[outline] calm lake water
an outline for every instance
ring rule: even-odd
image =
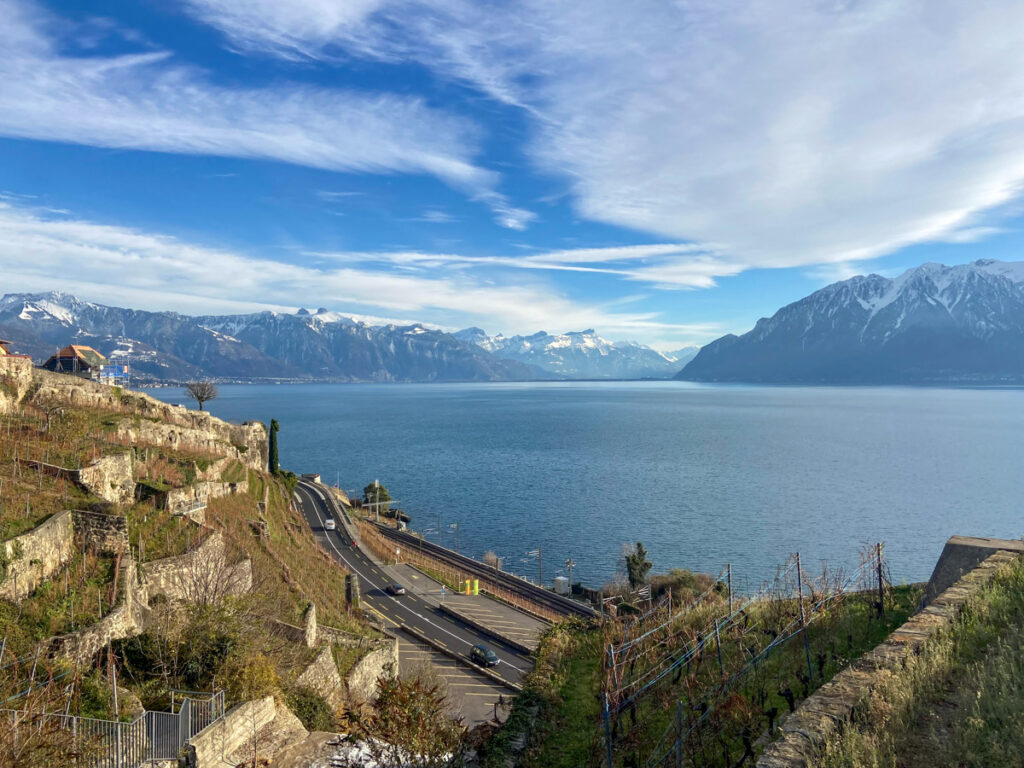
[[[823,560],[855,568],[861,545],[883,540],[895,580],[927,580],[947,536],[958,534],[1015,538],[1023,533],[1024,390],[1009,389],[850,388],[721,386],[667,382],[369,385],[224,385],[209,410],[230,421],[279,419],[281,464],[297,472],[321,472],[325,481],[356,490],[378,477],[422,531],[436,541],[439,518],[445,544],[477,557],[489,549],[504,557],[507,568],[537,578],[537,562],[524,553],[542,547],[545,582],[565,573],[565,558],[576,560],[574,578],[596,587],[614,574],[624,542],[643,541],[657,570],[680,567],[717,573],[731,561],[739,586],[755,587],[795,550],[810,567]],[[170,402],[184,402],[180,389],[151,390]]]

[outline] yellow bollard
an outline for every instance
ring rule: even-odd
[[[474,578],[473,583],[473,595],[479,595],[479,580]]]
[[[465,592],[466,596],[471,594],[471,581],[468,579],[466,579],[465,584],[466,585]]]

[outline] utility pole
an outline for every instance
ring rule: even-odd
[[[538,585],[543,587],[542,568],[542,548],[538,546]]]
[[[566,559],[565,564],[568,571],[569,579],[569,586],[570,596],[572,593],[572,571],[576,564],[574,560],[571,557]]]

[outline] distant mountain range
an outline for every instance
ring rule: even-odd
[[[455,338],[471,343],[500,357],[539,367],[565,378],[612,379],[669,378],[697,354],[698,347],[689,347],[667,355],[635,342],[612,342],[598,336],[593,329],[554,335],[542,331],[529,336],[489,336],[482,329],[474,327],[455,332]]]
[[[617,345],[599,338],[591,331],[585,333],[596,362],[587,368],[581,363],[549,367],[541,354],[530,360],[463,337],[467,331],[455,335],[417,325],[372,326],[326,310],[195,317],[171,312],[150,312],[99,305],[65,293],[54,292],[42,294],[9,294],[0,298],[0,337],[14,341],[16,350],[41,361],[68,343],[90,344],[113,361],[129,362],[137,378],[176,381],[207,377],[232,380],[300,379],[358,381],[475,381],[568,378],[638,378],[652,375],[667,378],[680,366],[654,351],[636,344]],[[643,361],[649,358],[666,362],[656,373]],[[626,361],[634,358],[639,362],[632,368]]]
[[[837,282],[779,310],[770,318],[760,319],[752,330],[740,336],[729,334],[703,347],[697,356],[674,378],[695,381],[806,383],[1019,383],[1024,381],[1024,264],[983,260],[952,267],[929,263],[891,279],[874,274]]]

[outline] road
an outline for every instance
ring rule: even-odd
[[[325,548],[352,572],[359,576],[363,606],[379,616],[387,626],[394,628],[404,624],[457,655],[466,668],[473,670],[474,666],[469,661],[469,651],[474,644],[484,644],[494,650],[500,662],[489,670],[506,682],[517,685],[534,664],[530,657],[491,638],[480,635],[473,629],[441,612],[417,595],[410,591],[400,596],[391,596],[384,588],[395,580],[388,568],[376,565],[363,551],[354,545],[341,524],[336,531],[327,531],[324,526],[330,507],[325,491],[311,483],[301,482],[296,489],[296,499],[315,536],[325,544]],[[477,673],[482,680],[489,679]]]

